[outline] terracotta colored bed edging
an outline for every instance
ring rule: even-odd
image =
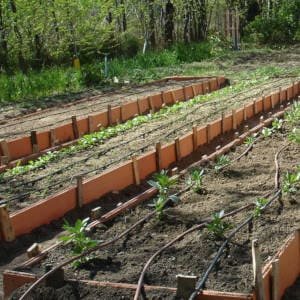
[[[78,200],[78,189],[73,187],[39,201],[28,207],[13,213],[9,217],[14,233],[15,237],[28,233],[39,226],[47,224],[56,219],[58,219],[68,212],[81,205],[90,203],[98,199],[108,193],[117,190],[121,190],[135,183],[137,174],[141,181],[160,169],[167,168],[172,164],[193,153],[194,150],[204,145],[209,144],[213,137],[219,136],[238,127],[252,117],[261,113],[263,109],[263,103],[267,102],[268,96],[257,100],[240,110],[235,111],[228,115],[214,121],[205,126],[198,128],[178,139],[171,143],[165,145],[149,152],[137,158],[135,168],[132,160],[126,162],[118,166],[112,168],[83,182],[80,198],[82,202],[79,206]],[[280,92],[286,97],[279,96],[279,92],[274,93],[270,96],[278,101],[273,105],[278,105],[289,100],[298,95],[300,90],[297,90],[297,94],[292,94],[289,90],[296,90],[292,87],[288,87],[286,90]],[[238,117],[243,114],[243,118]],[[138,169],[138,174],[135,173]]]
[[[72,141],[76,140],[82,135],[98,131],[100,127],[105,127],[113,125],[117,123],[124,122],[132,118],[137,115],[141,115],[153,110],[158,110],[164,105],[169,105],[179,101],[185,101],[199,95],[214,91],[226,85],[227,79],[223,77],[169,77],[161,81],[174,80],[181,81],[195,79],[207,79],[207,80],[172,90],[167,91],[141,98],[137,100],[127,102],[114,107],[108,106],[107,110],[77,120],[75,116],[72,117],[72,122],[59,126],[53,129],[41,132],[32,131],[31,135],[22,137],[9,141],[1,141],[0,150],[0,155],[2,162],[8,161],[0,167],[0,173],[6,169],[14,166],[18,163],[24,163],[41,155],[47,151],[51,151],[56,150],[59,145],[65,146]]]
[[[300,230],[298,230],[291,234],[272,258],[270,262],[263,268],[263,275],[265,294],[265,300],[272,300],[272,264],[274,261],[278,261],[279,267],[279,273],[277,285],[279,286],[279,299],[282,297],[286,289],[294,283],[300,273]],[[5,270],[3,273],[3,279],[4,295],[6,299],[16,289],[27,283],[32,283],[37,280],[37,276],[31,273],[28,273]],[[257,300],[255,293],[251,294],[221,292],[210,290],[205,290],[196,298],[199,300]],[[75,282],[79,282],[94,286],[115,288],[120,289],[128,289],[135,290],[137,286],[134,284],[103,282],[84,280],[77,281],[72,279],[66,281]],[[167,290],[176,293],[176,288],[165,287],[161,286],[149,286],[145,285],[145,290]]]

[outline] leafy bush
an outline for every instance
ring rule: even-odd
[[[222,239],[225,237],[225,233],[228,229],[232,228],[232,225],[229,223],[222,220],[222,219],[224,215],[224,210],[223,210],[218,213],[213,214],[213,219],[207,226],[208,231],[217,239]]]

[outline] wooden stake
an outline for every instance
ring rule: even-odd
[[[182,158],[181,154],[180,143],[179,138],[176,138],[175,140],[175,144],[176,158],[177,162],[181,160]]]
[[[28,258],[32,258],[40,254],[40,251],[41,253],[40,247],[38,243],[35,243],[33,244],[28,248],[26,252],[27,252],[27,256]]]
[[[91,133],[93,132],[94,126],[93,117],[92,116],[88,116],[88,132]]]
[[[282,90],[280,86],[279,91],[279,104],[281,105],[282,104],[282,100],[281,96]]]
[[[7,208],[7,205],[5,204],[1,205],[0,206],[0,226],[2,235],[4,240],[8,242],[10,242],[14,240],[15,238],[15,234]]]
[[[279,270],[279,259],[275,259],[272,263],[272,300],[280,300],[280,296],[279,291],[280,291]]]
[[[159,142],[157,143],[156,144],[156,161],[157,171],[161,171],[162,167],[161,168],[162,164],[161,149],[161,143]]]
[[[11,158],[9,148],[7,143],[6,140],[0,140],[0,144],[3,156],[6,156],[10,162]]]
[[[31,141],[32,149],[33,153],[37,153],[39,152],[39,148],[37,138],[37,131],[31,131]]]
[[[155,111],[155,109],[153,101],[153,97],[151,96],[149,96],[148,99],[148,101],[151,113],[154,113]]]
[[[193,292],[195,289],[197,278],[196,276],[192,276],[182,275],[178,274],[177,276],[176,274],[177,281],[176,298],[181,299],[189,299],[189,297]]]
[[[112,108],[110,104],[107,106],[107,114],[108,122],[108,126],[111,126],[113,122],[112,121]]]
[[[184,96],[184,101],[188,100],[186,91],[186,87],[184,86],[182,86],[182,88]]]
[[[140,103],[140,99],[137,99],[137,105],[138,111],[138,115],[141,115],[142,113],[142,111]]]
[[[237,128],[236,115],[236,111],[234,110],[232,110],[232,126],[233,130],[236,130]]]
[[[124,107],[122,103],[120,105],[120,115],[121,123],[125,121],[124,118]]]
[[[196,151],[198,147],[198,137],[197,126],[193,126],[193,150]]]
[[[56,136],[55,129],[50,129],[50,138],[49,136],[50,140],[50,144],[52,148],[53,147],[56,145],[57,139],[56,141]]]
[[[132,156],[133,171],[135,183],[136,185],[140,185],[140,178],[138,164],[136,156],[134,156],[133,158]]]
[[[226,113],[222,112],[221,117],[221,134],[224,134],[225,130],[225,114]]]
[[[77,121],[77,117],[76,116],[72,116],[72,125],[74,137],[74,139],[78,139],[79,137],[79,133]]]
[[[161,91],[161,98],[162,102],[162,106],[163,108],[166,104],[165,94],[164,91]]]
[[[173,104],[177,102],[176,100],[176,96],[174,92],[175,91],[171,91],[172,100]]]
[[[102,213],[102,209],[99,205],[98,207],[96,207],[91,210],[91,215],[90,213],[91,219],[91,220],[95,220],[101,217]]]
[[[263,279],[262,274],[262,265],[260,253],[258,244],[258,240],[253,240],[252,243],[252,250],[253,270],[254,277],[253,281],[253,285],[255,289],[257,298],[259,300],[265,300],[264,289]]]
[[[178,167],[174,167],[176,168],[171,169],[170,174],[171,177],[177,174],[178,174],[178,171],[179,173]]]
[[[209,124],[208,123],[206,127],[207,139],[207,143],[210,143],[211,139],[211,125]]]
[[[78,176],[76,179],[77,179],[77,208],[81,208],[83,205],[83,180],[82,176]]]
[[[265,101],[266,99],[264,95],[262,98],[262,111],[265,112],[266,110],[266,105]]]
[[[257,113],[257,109],[256,100],[254,100],[253,103],[253,111],[254,117]]]
[[[272,111],[275,107],[274,95],[271,95],[271,105]]]
[[[195,86],[194,85],[190,86],[192,87],[193,97],[193,98],[197,96],[196,89],[195,91]]]
[[[243,118],[244,122],[247,121],[247,114],[246,105],[244,105],[243,110]]]

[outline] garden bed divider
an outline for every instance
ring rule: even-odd
[[[138,115],[142,115],[151,111],[156,111],[160,109],[165,105],[169,105],[179,101],[185,101],[198,95],[204,94],[204,89],[210,92],[220,89],[229,82],[225,77],[168,77],[162,81],[174,80],[178,81],[192,79],[202,79],[204,81],[164,92],[160,92],[156,94],[141,98],[137,100],[132,100],[114,107],[108,104],[107,110],[78,119],[75,115],[71,117],[71,122],[59,126],[42,132],[33,132],[28,136],[19,137],[10,141],[1,140],[0,145],[0,157],[1,159],[0,172],[17,165],[25,163],[42,155],[49,151],[53,151],[58,150],[57,146],[65,147],[77,141],[83,135],[98,131],[100,126],[103,128],[124,122]]]
[[[211,122],[205,126],[199,127],[170,143],[163,145],[159,144],[156,148],[136,158],[134,163],[130,160],[109,169],[100,174],[83,181],[80,187],[76,186],[71,187],[37,202],[25,208],[10,214],[8,220],[9,224],[4,226],[11,226],[14,232],[15,237],[31,232],[32,230],[62,217],[68,212],[78,207],[78,206],[88,204],[113,191],[119,191],[136,183],[136,176],[135,172],[138,172],[139,180],[143,180],[159,170],[164,169],[193,153],[195,149],[194,145],[195,133],[197,133],[198,151],[199,147],[207,145],[214,139],[222,134],[233,130],[234,125],[239,126],[243,124],[245,114],[248,119],[254,117],[253,112],[255,106],[257,114],[261,113],[264,106],[267,110],[271,109],[270,95],[265,98],[265,105],[262,98],[255,101],[255,104],[249,104],[242,108],[234,111],[234,115],[230,114]],[[291,85],[286,89],[288,97],[281,100],[287,102],[300,94],[300,82],[297,82],[297,89]],[[275,92],[274,97],[277,106],[281,99],[279,92]],[[220,151],[216,151],[213,155],[219,155]],[[78,203],[78,196],[80,193],[80,205]],[[230,149],[230,142],[226,147]],[[252,132],[256,130],[255,128],[249,131]],[[297,94],[290,92],[295,90]],[[241,142],[238,138],[236,143]],[[264,122],[260,125],[264,126]],[[4,238],[2,231],[2,239]]]
[[[300,228],[288,236],[288,237],[276,253],[266,265],[264,266],[262,275],[264,283],[265,300],[278,300],[282,297],[286,289],[295,282],[300,273]],[[27,283],[34,283],[38,278],[35,274],[8,270],[4,270],[3,275],[4,299],[7,299],[13,291]],[[197,300],[260,300],[254,292],[249,294],[243,293],[225,292],[221,292],[210,290],[204,290],[198,295]],[[88,285],[102,287],[106,287],[135,290],[137,286],[134,284],[92,281],[90,280],[78,280],[70,279],[69,282],[80,282]],[[165,287],[161,286],[145,286],[145,290],[167,290],[176,293],[176,288]],[[273,291],[276,285],[279,298],[277,299],[272,294],[272,289]],[[277,272],[276,281],[273,276],[275,270]],[[274,271],[274,263],[278,265]]]

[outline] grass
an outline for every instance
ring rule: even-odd
[[[206,102],[221,97],[240,92],[258,84],[268,81],[270,72],[269,68],[263,67],[251,72],[244,72],[239,73],[240,81],[234,85],[226,87],[213,93],[202,95],[188,101],[175,103],[171,106],[167,106],[152,114],[138,116],[121,124],[102,129],[99,131],[86,135],[79,139],[76,144],[59,150],[60,151],[49,152],[35,160],[31,161],[27,164],[19,165],[0,174],[0,180],[4,180],[13,177],[18,176],[45,166],[52,162],[90,148],[133,128],[152,121],[168,117],[168,116],[176,114],[185,113],[185,110],[201,103]],[[275,71],[284,74],[285,70],[279,68]]]

